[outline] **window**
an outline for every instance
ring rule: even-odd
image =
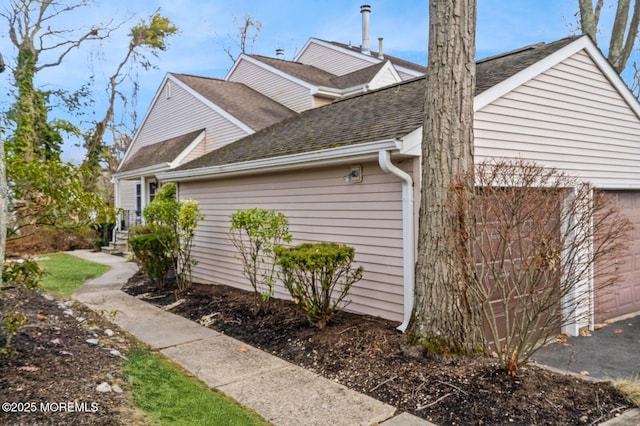
[[[136,183],[136,216],[140,216],[142,208],[141,185],[141,183]]]
[[[151,182],[149,185],[149,201],[151,202],[154,200],[156,193],[158,185],[156,182]]]

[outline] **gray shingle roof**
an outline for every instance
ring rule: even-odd
[[[382,68],[386,62],[381,62],[381,63],[372,65],[368,67],[332,79],[332,83],[338,88],[343,89],[369,83]]]
[[[583,36],[572,36],[547,44],[543,43],[539,43],[501,54],[482,59],[477,62],[476,79],[476,95],[501,82],[541,60]]]
[[[310,83],[319,86],[335,87],[331,80],[336,77],[335,75],[310,65],[306,65],[298,62],[289,61],[253,54],[249,56],[288,74]]]
[[[313,66],[304,64],[297,62],[289,61],[257,55],[248,55],[251,57],[288,74],[315,85],[320,86],[342,89],[368,83],[382,67],[385,62],[378,63],[342,76],[337,76]]]
[[[173,161],[177,156],[185,150],[204,129],[200,129],[183,135],[172,138],[150,145],[145,146],[141,148],[129,159],[122,166],[118,171],[119,173],[166,163]]]
[[[295,112],[266,96],[243,84],[216,79],[182,74],[171,74],[175,77],[212,102],[256,131],[281,121],[286,118],[296,116]]]
[[[399,138],[421,126],[425,87],[424,80],[420,78],[365,94],[334,102],[326,106],[304,111],[297,117],[289,119],[209,153],[182,166],[178,170],[198,168],[279,156],[391,138]]]
[[[178,170],[193,169],[274,157],[366,142],[402,137],[421,126],[423,122],[423,107],[425,92],[424,76],[367,93],[336,101],[326,106],[309,110],[207,154],[182,166]],[[574,41],[578,37],[571,37],[547,44],[539,44],[478,61],[477,68],[476,95],[535,63]]]

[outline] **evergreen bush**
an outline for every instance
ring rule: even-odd
[[[146,274],[161,288],[165,288],[170,274],[174,265],[174,249],[175,237],[171,228],[162,225],[153,224],[133,227],[129,230],[129,235],[128,244],[142,270]]]
[[[295,302],[305,313],[309,323],[323,330],[334,314],[341,310],[349,303],[346,299],[351,286],[362,278],[363,270],[361,266],[354,269],[352,265],[355,249],[351,247],[334,243],[306,243],[288,248],[280,247],[276,248],[277,263],[280,267],[284,284]]]

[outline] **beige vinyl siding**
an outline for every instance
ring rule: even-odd
[[[297,112],[301,112],[313,108],[313,101],[310,89],[294,82],[291,80],[269,71],[246,60],[242,59],[236,66],[233,73],[228,80],[244,84]]]
[[[200,129],[206,128],[206,140],[205,151],[209,152],[247,135],[247,133],[210,108],[176,83],[171,81],[172,89],[172,96],[167,100],[163,87],[156,102],[151,108],[147,117],[136,138],[134,146],[129,154],[129,158],[141,147],[153,144]]]
[[[205,141],[202,141],[180,162],[180,165],[185,164],[205,154],[206,152],[206,145]]]
[[[591,182],[597,186],[626,188],[640,185],[640,175],[638,167],[640,159],[640,121],[623,99],[585,52],[580,52],[498,99],[475,113],[475,152],[477,161],[494,157],[508,158],[519,157],[561,169]]]
[[[298,59],[298,62],[305,64],[310,65],[339,76],[341,76],[370,66],[380,61],[368,61],[362,58],[338,50],[338,47],[330,48],[312,42]]]
[[[288,215],[294,243],[330,241],[352,245],[356,250],[355,263],[364,267],[364,278],[352,288],[352,301],[348,309],[355,312],[374,315],[401,321],[403,308],[402,228],[401,184],[396,178],[381,171],[375,163],[365,163],[363,167],[364,182],[351,184],[344,183],[343,176],[350,170],[349,166],[344,166],[230,179],[180,183],[180,197],[198,199],[205,218],[197,230],[193,253],[198,263],[193,270],[196,281],[208,283],[218,283],[250,290],[249,284],[242,275],[235,249],[228,240],[229,216],[237,210],[258,207],[277,210]],[[279,284],[275,295],[281,298],[288,297],[285,289]]]
[[[324,106],[329,104],[333,102],[334,100],[335,99],[326,98],[315,96],[313,98],[313,108]]]
[[[121,180],[119,190],[120,199],[120,203],[119,208],[130,211],[136,211],[136,184],[140,182],[139,180]]]

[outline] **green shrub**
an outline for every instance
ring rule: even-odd
[[[335,313],[343,309],[349,303],[345,299],[353,283],[362,279],[363,267],[351,268],[355,252],[355,248],[334,243],[306,243],[288,248],[276,247],[277,262],[281,269],[284,284],[295,302],[305,313],[309,322],[321,329],[325,328],[327,323]]]
[[[17,311],[21,303],[14,298],[7,298],[5,294],[9,288],[13,289],[18,292],[40,289],[40,284],[44,273],[35,260],[24,260],[24,261],[8,262],[4,261],[2,272],[2,283],[0,287],[0,337],[4,341],[4,345],[0,349],[0,357],[13,354],[11,343],[12,337],[16,335],[20,329],[27,325],[27,319],[25,315]]]
[[[29,259],[30,260],[10,261],[5,261],[2,272],[2,282],[3,289],[10,287],[20,290],[35,290],[39,289],[44,273],[36,261]]]
[[[258,208],[239,210],[231,215],[231,226],[229,231],[230,239],[240,254],[243,266],[243,273],[250,283],[256,295],[258,309],[253,313],[257,313],[261,310],[268,310],[268,303],[274,293],[275,249],[283,242],[290,242],[292,237],[288,230],[288,220],[285,214],[272,210]]]
[[[143,215],[147,224],[169,229],[170,242],[163,235],[158,242],[157,250],[162,246],[166,249],[160,256],[164,259],[166,256],[171,258],[179,292],[186,292],[192,284],[192,266],[196,264],[191,254],[195,232],[199,222],[203,217],[200,212],[198,202],[193,200],[177,200],[177,188],[175,183],[171,182],[162,186],[158,191],[153,201],[144,208]]]
[[[128,242],[129,246],[141,268],[160,288],[166,288],[167,280],[174,264],[174,247],[175,237],[171,228],[164,226],[153,224],[133,227],[129,231],[129,238]]]

